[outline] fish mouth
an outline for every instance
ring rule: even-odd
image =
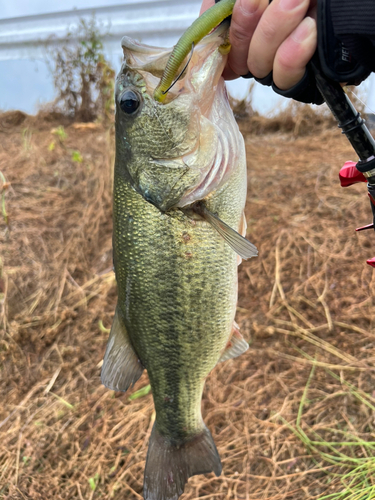
[[[225,65],[226,57],[220,54],[219,61],[220,69],[211,67],[213,64],[207,60],[207,53],[211,53],[222,44],[229,27],[229,22],[223,22],[214,30],[200,41],[194,48],[192,56],[189,54],[181,64],[177,74],[183,69],[190,57],[192,57],[187,67],[179,79],[169,91],[165,104],[173,100],[181,94],[185,89],[186,84],[190,82],[197,92],[203,78],[199,77],[202,67],[207,66],[206,73],[213,72],[217,75],[216,81],[219,78]],[[139,71],[146,80],[148,94],[152,95],[162,76],[168,60],[173,48],[155,47],[144,44],[125,35],[120,42],[123,50],[126,65],[129,69]],[[217,62],[213,65],[217,66]],[[188,85],[189,89],[192,85]]]

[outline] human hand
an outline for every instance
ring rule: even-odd
[[[274,84],[281,90],[289,89],[298,83],[304,76],[307,64],[314,54],[317,45],[316,10],[316,0],[275,0],[269,5],[269,0],[237,0],[233,11],[230,32],[230,42],[232,46],[223,75],[227,80],[234,79],[247,74],[249,70],[256,78],[261,79],[265,77],[272,71]],[[202,0],[201,14],[214,4],[214,0]]]

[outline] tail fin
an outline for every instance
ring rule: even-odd
[[[212,437],[210,431],[205,427],[203,431],[192,439],[178,446],[171,445],[169,441],[159,433],[155,423],[151,434],[145,469],[144,488],[144,496],[145,500],[177,500],[184,490],[185,485],[189,477],[194,475],[208,473],[213,471],[218,477],[221,473],[222,467],[219,455]]]

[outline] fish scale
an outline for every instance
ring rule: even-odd
[[[114,264],[118,289],[118,303],[102,368],[102,381],[108,388],[125,391],[138,380],[145,368],[148,372],[156,411],[156,419],[150,438],[145,470],[144,495],[146,500],[178,500],[190,475],[214,471],[218,476],[221,472],[221,462],[212,437],[201,417],[201,399],[206,377],[220,360],[238,356],[249,347],[236,328],[232,336],[236,309],[238,256],[231,246],[234,240],[250,248],[250,255],[255,255],[253,246],[235,231],[244,232],[243,213],[246,197],[246,166],[244,142],[230,108],[221,74],[226,58],[217,50],[226,34],[224,26],[197,46],[185,77],[175,84],[164,104],[156,103],[152,97],[160,72],[156,49],[136,44],[128,38],[123,41],[125,61],[116,82],[116,153],[114,183],[114,231],[113,238]],[[165,64],[166,49],[160,49],[160,64]],[[194,198],[204,184],[205,199]],[[147,56],[148,49],[153,53],[152,65]]]

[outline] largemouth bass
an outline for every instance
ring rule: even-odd
[[[122,40],[124,62],[116,81],[116,154],[114,184],[114,263],[118,289],[118,302],[102,368],[102,383],[111,389],[125,391],[138,380],[145,368],[148,372],[156,411],[156,418],[150,439],[145,470],[144,495],[146,500],[176,500],[182,493],[189,476],[210,472],[220,475],[222,468],[217,449],[201,415],[201,399],[206,377],[219,361],[238,356],[248,348],[234,322],[237,298],[237,279],[238,253],[246,258],[256,254],[256,248],[237,233],[245,234],[246,165],[244,142],[229,106],[224,82],[221,75],[226,59],[221,50],[227,27],[223,25],[198,44],[186,71],[169,92],[164,104],[155,102],[153,94],[171,50],[145,46],[126,37]]]

